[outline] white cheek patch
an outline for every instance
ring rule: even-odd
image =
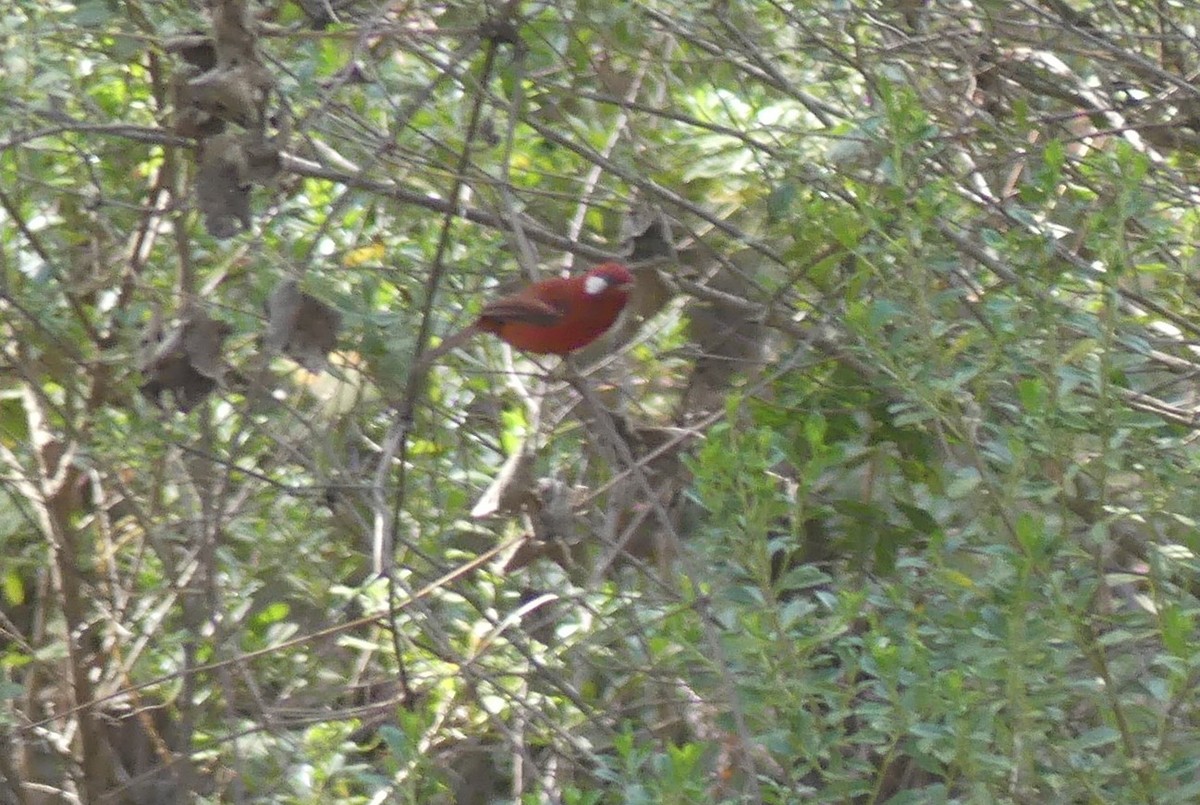
[[[603,293],[609,287],[609,283],[603,276],[596,275],[586,277],[584,285],[584,293],[590,296],[594,296]]]

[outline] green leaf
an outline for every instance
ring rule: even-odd
[[[77,6],[72,18],[74,24],[84,28],[97,28],[106,26],[114,17],[117,12],[107,0],[84,0]]]
[[[1037,556],[1042,553],[1046,542],[1043,522],[1031,512],[1022,512],[1018,517],[1015,524],[1015,528],[1018,541],[1028,554]]]
[[[1066,158],[1065,147],[1062,141],[1056,138],[1046,142],[1043,148],[1043,161],[1045,165],[1055,173],[1059,173],[1065,164]]]
[[[527,424],[523,409],[518,407],[510,407],[501,412],[501,442],[506,456],[510,456],[519,450],[527,430]]]
[[[769,218],[774,221],[782,219],[789,213],[797,194],[797,187],[793,182],[784,181],[774,187],[768,195],[766,204]]]
[[[947,496],[952,499],[961,499],[973,494],[980,485],[982,480],[978,471],[973,467],[965,467],[956,472],[947,489]]]
[[[1070,742],[1070,748],[1076,751],[1089,750],[1114,743],[1120,738],[1120,733],[1115,729],[1106,725],[1088,730]]]
[[[11,606],[19,606],[25,603],[26,599],[24,583],[16,568],[10,567],[6,569],[0,582],[0,586],[5,602]]]
[[[1018,382],[1017,387],[1019,398],[1026,411],[1040,415],[1047,413],[1048,391],[1044,382],[1039,378],[1025,378]]]

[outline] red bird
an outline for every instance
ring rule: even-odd
[[[515,293],[487,302],[475,323],[447,338],[422,361],[424,365],[460,345],[478,332],[492,333],[515,348],[529,353],[564,356],[590,344],[602,335],[614,324],[626,305],[635,278],[624,265],[610,262],[599,265],[582,275],[570,278],[554,277],[533,284]]]

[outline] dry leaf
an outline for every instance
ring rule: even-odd
[[[674,257],[675,250],[668,220],[661,211],[645,205],[638,205],[631,213],[622,226],[624,239],[630,244],[629,261],[636,262],[661,257]]]
[[[226,125],[225,121],[206,110],[198,103],[190,81],[201,74],[199,70],[191,66],[184,66],[173,74],[171,80],[172,103],[174,111],[172,122],[174,131],[181,136],[199,138],[210,137],[224,131]]]
[[[640,480],[631,474],[615,482],[610,498],[616,513],[613,541],[606,544],[592,571],[594,580],[608,575],[613,567],[622,565],[630,559],[653,560],[664,569],[675,557],[676,541],[667,538],[661,514],[665,512],[671,528],[680,535],[693,505],[683,492],[691,485],[691,475],[684,457],[698,435],[692,430],[639,425],[618,419],[615,424],[639,465]]]
[[[310,24],[314,30],[323,30],[332,22],[337,21],[333,0],[299,0],[299,5],[309,19]]]
[[[155,306],[150,320],[143,329],[139,339],[139,345],[136,357],[136,367],[139,372],[145,372],[147,367],[152,363],[164,338],[163,319],[161,310]]]
[[[537,480],[532,493],[527,486],[522,487],[525,494],[524,507],[529,510],[533,533],[516,545],[500,564],[507,575],[537,562],[548,559],[570,573],[578,565],[576,548],[580,545],[580,519],[576,514],[577,494],[573,488],[557,478],[546,477]]]
[[[676,288],[667,278],[664,272],[653,266],[636,266],[632,269],[636,279],[634,287],[630,295],[629,310],[636,320],[643,321],[657,315],[670,301],[676,294]]]
[[[241,139],[233,133],[225,133],[204,141],[199,150],[199,168],[196,183],[197,203],[205,217],[205,228],[216,238],[228,238],[251,226],[250,203],[249,199],[251,187],[247,177],[249,171],[245,152]]]
[[[221,361],[223,341],[233,331],[229,324],[209,318],[202,314],[196,314],[181,326],[184,350],[188,356],[190,365],[202,375],[214,380],[220,380],[224,369]]]
[[[265,118],[265,104],[273,84],[272,78],[265,68],[255,63],[246,63],[231,67],[217,67],[187,81],[189,102],[217,118],[251,128]]]
[[[244,136],[243,141],[247,172],[244,177],[249,182],[260,185],[266,184],[277,176],[282,168],[281,153],[283,143],[286,139],[286,134],[282,131],[279,136],[268,140],[263,139],[257,135],[248,133]]]
[[[518,512],[528,503],[534,499],[533,482],[533,470],[536,457],[534,452],[523,444],[521,448],[511,454],[470,512],[472,518],[483,518],[498,514],[513,514]]]
[[[759,365],[762,359],[767,330],[763,322],[746,316],[745,312],[723,305],[695,301],[688,306],[689,334],[698,351],[688,391],[682,404],[688,412],[706,411],[721,405],[736,376]]]
[[[223,342],[231,331],[228,324],[214,320],[201,313],[195,313],[173,330],[164,335],[160,316],[156,313],[143,333],[139,353],[139,368],[145,379],[139,391],[158,407],[163,407],[163,394],[170,391],[176,408],[186,413],[213,391],[221,377],[223,369],[221,358]]]
[[[268,327],[264,340],[266,348],[273,352],[283,352],[311,372],[320,372],[326,367],[328,354],[334,349],[341,324],[341,313],[335,308],[300,290],[295,280],[287,279],[277,285],[267,302]]]
[[[178,53],[186,63],[197,69],[198,73],[206,72],[214,68],[217,63],[217,59],[214,41],[212,37],[202,33],[194,33],[168,39],[164,44],[164,49],[169,53]]]
[[[228,66],[259,61],[255,51],[256,37],[252,27],[252,19],[247,0],[216,0],[212,5],[213,29],[219,64]]]

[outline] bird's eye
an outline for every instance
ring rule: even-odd
[[[609,286],[608,279],[600,275],[592,275],[585,278],[584,289],[585,294],[592,296],[603,293]]]

